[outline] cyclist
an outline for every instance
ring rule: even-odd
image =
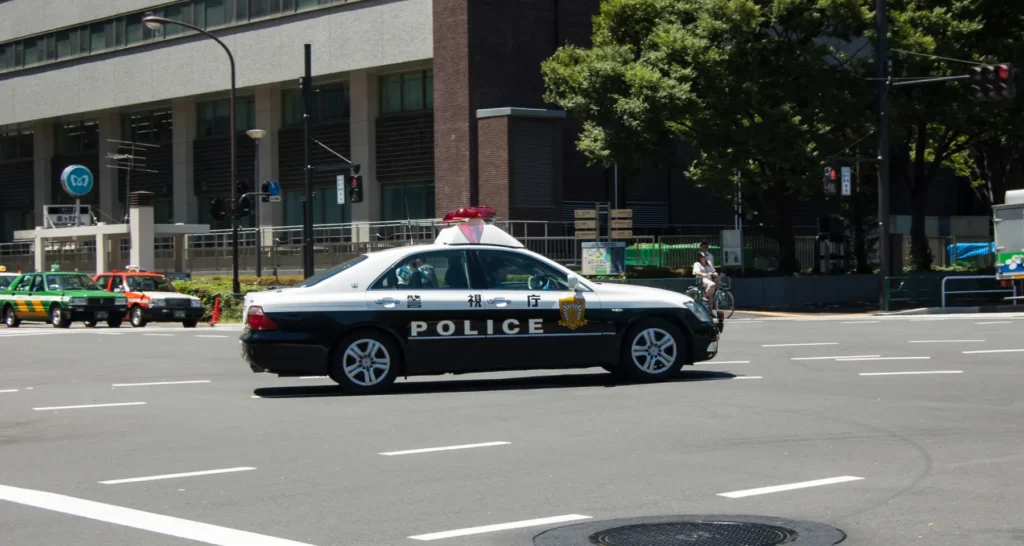
[[[709,265],[714,266],[713,257],[709,249],[709,245],[707,241],[701,241],[699,244],[699,253],[703,253],[707,255],[707,260]]]
[[[693,266],[693,274],[699,278],[703,286],[705,299],[710,303],[713,299],[717,286],[715,280],[718,275],[715,271],[713,264],[711,262],[710,253],[701,251],[698,255],[698,260]]]

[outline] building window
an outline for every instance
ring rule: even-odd
[[[85,153],[98,151],[98,125],[96,121],[89,121],[58,124],[55,128],[56,145],[55,154],[60,155]]]
[[[338,205],[335,188],[329,187],[314,188],[313,203],[313,223],[318,225],[329,224],[339,224],[351,222],[351,205],[347,203],[343,205]],[[285,211],[285,224],[297,226],[302,224],[303,217],[302,202],[303,190],[289,190],[284,193]]]
[[[94,53],[99,52],[107,48],[106,35],[103,23],[97,23],[90,26],[89,30],[90,42],[90,52]]]
[[[2,44],[0,47],[0,70],[8,70],[14,68],[14,44]]]
[[[62,59],[70,57],[77,53],[77,30],[72,31],[65,31],[57,33],[56,38],[56,54],[58,59]]]
[[[229,135],[230,117],[230,99],[220,99],[218,100],[204,102],[197,104],[198,121],[197,126],[197,132],[198,138],[204,138],[225,137]],[[236,102],[236,131],[245,131],[255,127],[255,112],[254,99],[250,97],[237,97]]]
[[[191,10],[191,6],[187,4],[171,5],[163,9],[163,16],[173,21],[179,21],[191,24],[190,16]],[[178,25],[164,25],[165,36],[169,37],[181,34],[187,30],[186,28]]]
[[[205,28],[213,28],[225,25],[230,21],[225,8],[225,0],[205,0]]]
[[[166,144],[172,141],[173,129],[172,113],[170,109],[163,109],[131,114],[122,115],[122,138],[131,142],[150,144]]]
[[[134,14],[136,15],[131,15],[126,18],[126,38],[128,46],[140,43],[143,41],[143,31],[142,14]]]
[[[9,242],[13,241],[13,234],[15,231],[32,229],[34,226],[33,213],[29,212],[11,211],[3,211],[2,218],[3,222],[2,227],[2,237],[0,241],[5,242]]]
[[[316,124],[323,124],[339,122],[349,118],[350,110],[350,101],[349,84],[343,83],[326,85],[314,89],[311,104],[311,123]],[[282,114],[284,127],[301,125],[303,121],[303,110],[301,89],[287,89],[282,92],[283,110]]]
[[[380,80],[380,106],[382,114],[420,111],[433,108],[433,75],[432,70],[426,70],[383,76]]]
[[[32,39],[24,40],[24,66],[30,66],[42,62],[42,58],[43,48],[42,39],[34,38]]]
[[[173,198],[161,198],[153,200],[154,218],[154,223],[159,224],[168,224],[173,223]]]
[[[434,218],[434,182],[422,182],[420,183],[386,184],[381,186],[381,221],[393,221]]]
[[[20,132],[0,133],[0,162],[10,161],[33,160],[34,147],[33,133],[30,131],[22,131]]]
[[[320,4],[325,4],[328,2],[321,0],[296,0],[298,10],[310,9],[315,7]]]

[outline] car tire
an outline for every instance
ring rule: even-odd
[[[199,320],[187,320],[182,323],[184,328],[193,328],[197,327],[198,321]]]
[[[3,321],[5,325],[9,328],[16,328],[20,326],[21,320],[17,316],[12,306],[8,305],[4,307],[3,317]]]
[[[53,327],[58,328],[69,328],[71,325],[71,320],[64,318],[60,305],[54,304],[50,309],[50,322]]]
[[[331,354],[329,365],[329,376],[347,391],[354,394],[371,394],[383,392],[389,389],[396,379],[402,364],[402,355],[394,340],[384,333],[373,329],[363,329],[348,335],[337,344]]]
[[[97,325],[97,321],[93,320],[91,321],[84,321],[84,325],[89,328],[95,328]]]
[[[666,320],[658,318],[651,318],[641,320],[627,330],[622,342],[619,371],[622,375],[631,380],[645,382],[662,381],[674,376],[681,369],[689,353],[688,341],[678,327]]]
[[[124,318],[118,317],[119,318],[108,319],[106,322],[107,326],[111,328],[120,328],[123,323]]]
[[[129,321],[132,326],[138,328],[145,327],[147,323],[144,314],[142,307],[138,305],[134,305],[129,312]]]

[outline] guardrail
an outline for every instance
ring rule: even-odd
[[[974,290],[947,291],[946,285],[949,280],[997,280],[996,276],[986,276],[947,276],[942,279],[941,288],[941,307],[946,309],[946,298],[947,294],[970,294],[993,293],[1012,293],[1015,306],[1017,298],[1017,291],[1016,284],[1012,285],[1011,289]]]

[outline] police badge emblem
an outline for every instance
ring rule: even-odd
[[[588,321],[584,319],[585,313],[585,299],[575,296],[571,296],[559,300],[559,308],[561,319],[558,324],[571,330],[577,329],[586,325]]]

